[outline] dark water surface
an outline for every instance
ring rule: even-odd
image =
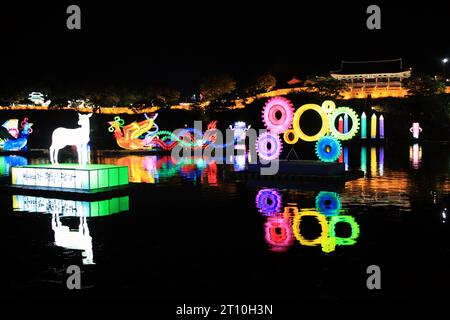
[[[234,165],[219,165],[192,158],[175,165],[169,156],[98,156],[96,162],[128,165],[132,186],[127,194],[108,203],[109,208],[93,211],[91,205],[1,193],[0,236],[1,257],[0,292],[2,296],[69,296],[74,294],[66,289],[66,270],[69,265],[79,265],[82,270],[82,295],[97,297],[150,297],[160,299],[215,299],[238,298],[268,299],[321,298],[328,299],[351,298],[450,298],[450,230],[449,226],[450,168],[450,150],[448,146],[426,144],[411,146],[406,144],[385,146],[350,146],[345,161],[348,167],[365,170],[366,177],[340,185],[320,185],[267,181],[240,182],[229,179],[229,172],[242,169],[243,159],[238,159]],[[21,158],[17,156],[0,156],[1,174],[8,175],[8,166],[44,162],[42,158]],[[382,291],[369,291],[366,285],[367,275],[366,270],[369,265],[378,265],[381,269]],[[117,204],[123,212],[115,213]]]

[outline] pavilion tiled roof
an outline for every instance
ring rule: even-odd
[[[371,74],[392,73],[396,73],[412,70],[408,68],[403,68],[402,63],[402,59],[393,59],[391,60],[365,61],[341,61],[341,68],[336,71],[331,71],[332,74],[350,75],[351,74]]]

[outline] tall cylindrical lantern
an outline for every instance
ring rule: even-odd
[[[379,120],[379,137],[380,139],[384,139],[384,119],[383,115],[380,115]]]
[[[371,118],[371,139],[376,139],[377,131],[377,117],[374,113]]]
[[[367,137],[367,121],[365,112],[363,112],[361,116],[361,137],[362,139],[366,139]]]

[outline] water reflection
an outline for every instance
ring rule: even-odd
[[[89,231],[88,218],[106,216],[129,210],[129,197],[125,196],[95,201],[81,201],[18,195],[12,195],[13,211],[27,213],[52,214],[51,225],[54,236],[54,244],[62,248],[81,251],[83,265],[90,265],[95,264],[93,251],[92,238]],[[73,224],[74,217],[79,226],[74,229],[69,227]]]
[[[54,213],[52,216],[52,229],[54,232],[55,245],[67,249],[79,250],[82,251],[82,263],[85,265],[90,265],[95,264],[93,251],[92,244],[92,237],[90,236],[89,229],[87,224],[86,217],[79,217],[79,225],[77,230],[71,230],[69,226],[66,226],[62,224],[59,214]]]
[[[371,176],[376,176],[378,171],[376,170],[378,169],[377,162],[377,156],[376,147],[371,147],[370,160],[370,170]]]
[[[361,152],[360,156],[361,162],[360,168],[366,175],[367,171],[367,150],[365,146],[361,146]]]
[[[409,155],[410,163],[412,168],[418,170],[416,169],[420,169],[422,158],[422,149],[421,145],[417,144],[410,146]]]
[[[367,164],[367,158],[368,154],[366,146],[361,146],[360,153],[360,167],[359,169],[365,173],[365,176],[375,177],[384,175],[384,146],[375,147],[375,146],[370,147],[370,164],[369,162],[370,167],[370,171],[368,171]],[[346,163],[346,170],[348,170],[348,163]]]
[[[129,172],[129,181],[135,183],[149,183],[153,184],[179,176],[187,180],[194,181],[199,181],[214,186],[218,186],[218,171],[216,161],[198,157],[185,157],[178,159],[170,156],[138,155],[131,155],[124,157],[102,157],[101,162],[106,164],[121,165],[128,166]],[[245,158],[244,163],[245,166]]]
[[[232,156],[233,170],[236,172],[244,171],[246,168],[246,155],[244,154],[240,154],[242,155],[238,155]]]
[[[70,200],[50,198],[32,196],[22,195],[12,195],[13,210],[16,211],[31,213],[54,214],[61,215],[65,217],[91,217],[106,216],[129,210],[129,197],[127,196],[95,201],[86,201]]]
[[[9,155],[7,156],[0,156],[0,176],[9,176],[10,174],[10,168],[14,166],[21,166],[29,164],[27,158],[21,156],[13,155]]]
[[[384,172],[384,148],[385,147],[381,146],[379,148],[379,175],[382,176],[383,176]]]
[[[320,246],[324,253],[329,253],[335,251],[337,246],[347,246],[355,244],[359,236],[360,231],[359,226],[354,217],[346,214],[345,210],[342,209],[342,204],[340,196],[336,193],[322,191],[318,193],[315,199],[315,208],[303,208],[299,209],[298,205],[294,203],[288,203],[284,208],[282,204],[282,195],[278,190],[272,189],[261,189],[256,196],[256,205],[259,211],[266,217],[264,225],[265,235],[265,240],[268,245],[270,250],[276,252],[283,252],[288,250],[293,244],[296,239],[301,246]],[[317,235],[317,230],[321,231]]]
[[[349,169],[349,163],[348,148],[349,147],[345,146],[343,148],[343,155],[345,167],[345,170],[348,171]]]

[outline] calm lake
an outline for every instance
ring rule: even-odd
[[[156,299],[211,299],[244,298],[281,300],[299,298],[339,299],[344,298],[450,298],[450,210],[450,147],[437,144],[406,144],[374,146],[349,145],[341,158],[349,169],[362,169],[366,177],[343,184],[303,184],[292,181],[234,181],[229,173],[245,168],[245,157],[235,159],[234,165],[220,165],[193,158],[175,164],[169,156],[97,154],[94,158],[97,163],[128,165],[131,188],[123,194],[99,201],[78,201],[35,195],[1,193],[0,240],[2,259],[0,278],[0,293],[4,296],[70,296],[76,294],[66,289],[67,266],[78,265],[82,271],[82,295],[96,297],[148,297]],[[8,175],[10,166],[48,162],[42,157],[0,156],[0,175]],[[374,291],[366,289],[367,269],[371,265],[380,266],[382,290]]]

